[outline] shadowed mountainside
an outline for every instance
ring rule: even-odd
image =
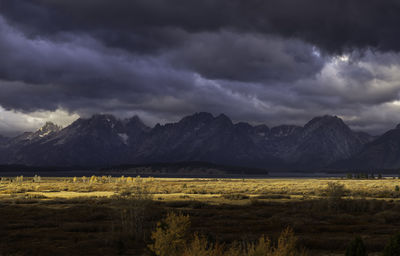
[[[148,127],[136,116],[128,119],[120,120],[111,115],[95,115],[87,119],[81,118],[64,128],[48,123],[36,132],[24,133],[14,138],[0,137],[1,163],[8,164],[67,166],[105,166],[123,164],[134,164],[158,162],[172,162],[199,161],[229,165],[282,169],[315,169],[335,166],[337,162],[348,163],[349,168],[357,166],[357,159],[365,164],[372,163],[363,159],[374,159],[371,154],[378,159],[383,151],[396,151],[393,143],[399,135],[399,130],[390,131],[373,142],[374,137],[367,134],[353,131],[337,116],[323,116],[314,118],[304,126],[284,125],[270,128],[265,125],[253,126],[245,122],[234,123],[225,115],[214,116],[210,113],[200,112],[183,118],[179,122],[162,125],[158,124],[152,128]],[[400,165],[399,161],[389,159],[390,154],[385,154],[386,158],[378,161],[379,166],[392,167]],[[345,169],[348,165],[341,165]]]

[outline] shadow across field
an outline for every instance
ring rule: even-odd
[[[380,255],[389,239],[400,228],[400,206],[395,189],[387,194],[389,188],[397,181],[387,180],[370,182],[315,180],[304,181],[288,180],[277,181],[263,180],[236,180],[152,179],[130,178],[123,181],[91,178],[92,182],[80,182],[72,178],[54,179],[43,179],[37,184],[26,178],[20,183],[4,181],[1,185],[0,214],[0,255],[153,255],[148,246],[153,243],[151,236],[160,220],[169,213],[174,212],[190,216],[189,234],[198,233],[212,243],[223,244],[228,247],[236,241],[254,242],[264,235],[275,243],[282,231],[289,227],[294,230],[299,246],[306,248],[309,255],[343,255],[350,241],[356,236],[361,236],[370,255]],[[58,193],[62,196],[62,191],[80,193],[87,196],[58,198],[50,197],[50,193]],[[392,197],[379,198],[383,192]],[[375,186],[374,190],[363,190]],[[313,182],[313,188],[308,187]]]

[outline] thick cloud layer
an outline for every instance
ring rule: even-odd
[[[98,36],[112,45],[122,46],[139,51],[147,50],[151,51],[167,47],[175,47],[183,42],[183,34],[171,32],[174,28],[179,28],[189,32],[210,31],[219,31],[227,28],[247,32],[257,32],[265,34],[273,34],[300,38],[320,47],[332,51],[341,51],[351,48],[377,47],[383,50],[400,50],[398,31],[400,4],[397,0],[372,0],[368,1],[358,0],[305,0],[298,2],[291,0],[222,0],[218,1],[210,0],[199,1],[195,0],[119,0],[113,1],[101,0],[70,1],[66,0],[16,0],[2,2],[2,13],[9,19],[23,27],[32,34],[56,34],[62,31],[75,31],[88,32]]]
[[[239,0],[205,1],[183,0],[149,0],[127,1],[88,0],[82,1],[18,0],[0,1],[0,103],[1,133],[11,133],[38,125],[24,125],[14,117],[18,115],[24,120],[35,113],[56,113],[60,116],[85,116],[95,113],[111,113],[123,116],[138,114],[149,123],[175,121],[184,115],[199,111],[208,111],[215,114],[224,113],[236,120],[273,125],[284,123],[303,124],[315,115],[332,114],[342,116],[353,128],[378,134],[400,122],[400,53],[400,36],[397,32],[397,26],[400,22],[400,4],[394,0],[380,1],[342,0],[306,0],[299,3],[289,0],[277,1]]]

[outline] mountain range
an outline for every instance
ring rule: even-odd
[[[162,125],[158,124],[152,128],[145,125],[137,116],[122,120],[110,115],[95,115],[89,118],[80,118],[67,127],[62,128],[52,123],[47,123],[36,132],[27,132],[13,138],[0,137],[0,164],[17,164],[41,166],[107,166],[123,164],[132,164],[168,162],[201,161],[220,164],[277,169],[297,169],[310,170],[331,168],[335,169],[358,168],[368,169],[400,167],[400,126],[380,136],[375,137],[366,133],[353,131],[338,117],[329,115],[314,118],[303,126],[283,125],[270,128],[264,124],[254,126],[244,122],[234,123],[224,114],[214,116],[209,113],[201,112],[185,117],[178,122]]]

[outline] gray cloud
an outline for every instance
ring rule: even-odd
[[[21,124],[30,115],[58,113],[62,117],[75,113],[83,117],[96,113],[112,113],[124,117],[138,113],[149,123],[176,121],[184,115],[199,111],[227,114],[235,120],[274,125],[285,123],[303,124],[316,115],[332,114],[341,116],[355,128],[379,134],[400,121],[398,102],[400,90],[400,60],[397,30],[399,5],[394,1],[367,1],[354,0],[344,1],[306,0],[303,4],[294,6],[293,1],[221,1],[161,0],[117,1],[93,0],[82,1],[17,0],[1,3],[0,30],[0,106],[6,110],[0,111],[0,131],[32,129],[47,118],[41,118],[28,127]]]
[[[183,47],[170,51],[166,54],[172,63],[179,68],[185,69],[188,68],[210,79],[223,79],[237,81],[250,81],[254,82],[259,81],[267,82],[274,81],[293,81],[301,78],[313,76],[321,70],[324,63],[323,58],[314,54],[312,46],[301,41],[293,39],[284,40],[280,38],[258,34],[240,34],[228,31],[221,31],[218,33],[197,33],[190,36],[186,41]]]
[[[300,4],[291,0],[274,1],[270,0],[251,0],[247,1],[239,0],[204,1],[188,0],[139,0],[135,1],[119,0],[114,1],[102,0],[69,1],[65,0],[15,0],[2,3],[2,11],[3,15],[32,35],[43,35],[56,34],[62,31],[78,31],[95,35],[110,46],[123,47],[128,48],[133,51],[146,52],[158,51],[162,49],[179,46],[183,43],[181,35],[168,32],[164,29],[177,28],[190,32],[219,31],[226,28],[240,31],[273,34],[291,38],[299,38],[330,52],[341,52],[356,48],[378,48],[382,50],[399,50],[399,39],[398,30],[400,5],[397,0],[372,0],[368,1],[358,0],[304,0]]]

